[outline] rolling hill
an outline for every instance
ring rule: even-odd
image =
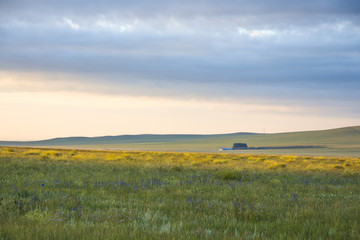
[[[174,134],[164,135],[147,134],[141,135],[126,135],[114,136],[92,137],[80,137],[56,138],[47,140],[37,141],[18,142],[14,141],[0,141],[0,146],[18,146],[41,147],[56,147],[94,149],[129,150],[171,151],[189,151],[212,152],[216,151],[221,147],[231,147],[234,142],[244,142],[253,147],[270,146],[268,147],[310,145],[327,147],[324,149],[304,149],[276,151],[274,150],[242,150],[248,153],[290,154],[321,155],[341,155],[360,156],[360,126],[342,128],[326,130],[297,132],[267,134],[245,133],[247,132],[226,134],[200,135],[191,134],[185,135]]]

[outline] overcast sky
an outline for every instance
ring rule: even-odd
[[[25,140],[69,136],[88,136],[151,133],[220,133],[245,131],[264,132],[277,132],[332,128],[360,124],[360,0],[307,0],[299,1],[277,0],[254,1],[250,0],[211,1],[201,0],[100,1],[0,0],[0,140]]]

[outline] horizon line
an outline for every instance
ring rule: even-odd
[[[351,126],[347,126],[332,128],[323,129],[305,130],[295,131],[279,132],[275,132],[267,133],[264,131],[263,133],[255,132],[239,131],[241,132],[219,133],[207,133],[203,134],[185,133],[153,133],[131,134],[125,134],[111,135],[89,136],[75,136],[59,137],[49,138],[37,140],[0,140],[0,144],[2,142],[38,142],[54,140],[62,139],[79,138],[85,138],[89,139],[94,138],[115,137],[128,136],[169,136],[173,135],[180,136],[200,136],[221,135],[243,134],[252,134],[263,135],[280,134],[293,133],[308,132],[323,131],[336,130],[348,128],[353,128],[360,127],[360,125],[355,125]]]

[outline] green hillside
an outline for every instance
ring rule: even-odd
[[[135,144],[133,145],[142,144],[161,144],[173,143],[177,144],[177,142],[197,141],[201,142],[206,139],[213,139],[211,138],[220,139],[226,137],[232,137],[252,135],[257,135],[253,133],[232,133],[230,134],[201,135],[189,134],[169,134],[159,135],[153,134],[131,135],[110,136],[94,137],[79,137],[57,138],[47,140],[35,141],[0,141],[0,145],[5,146],[63,146],[102,145],[125,144]]]
[[[128,150],[172,151],[185,151],[214,152],[223,147],[231,147],[234,142],[242,142],[246,143],[251,147],[259,147],[296,146],[303,145],[324,146],[324,149],[305,149],[283,150],[242,150],[242,152],[253,153],[286,154],[327,155],[345,155],[360,156],[360,126],[356,126],[327,130],[298,132],[267,134],[241,133],[206,135],[153,135],[149,134],[143,135],[129,135],[115,136],[95,137],[91,138],[81,137],[59,138],[41,141],[23,142],[0,142],[1,146],[22,146],[57,147],[95,149]]]
[[[331,147],[349,146],[351,145],[356,146],[360,146],[360,126],[355,127],[351,127],[328,130],[316,131],[285,133],[263,135],[253,136],[248,136],[244,138],[250,145],[257,146],[272,146],[295,145],[319,145]]]

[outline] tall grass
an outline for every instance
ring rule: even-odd
[[[186,153],[133,152],[118,152],[47,149],[1,148],[0,156],[0,239],[259,239],[360,239],[360,158],[326,158],[287,156],[241,155]]]

